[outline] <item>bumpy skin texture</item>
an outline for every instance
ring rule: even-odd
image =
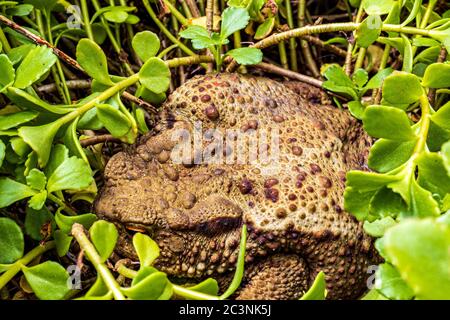
[[[109,162],[105,171],[105,185],[95,205],[97,215],[131,229],[146,230],[160,246],[161,254],[155,265],[172,276],[195,279],[213,276],[228,282],[233,273],[237,258],[241,227],[244,222],[249,228],[246,256],[246,274],[241,288],[235,296],[239,299],[296,299],[309,288],[318,272],[322,270],[326,274],[328,299],[345,299],[356,298],[366,290],[367,267],[374,263],[375,256],[371,239],[363,233],[362,226],[349,214],[343,210],[343,194],[346,172],[351,169],[364,169],[370,141],[359,125],[347,112],[325,105],[321,92],[300,84],[284,84],[269,79],[231,74],[196,76],[174,92],[163,107],[160,124],[155,132],[144,137],[128,151],[116,154]],[[181,127],[191,132],[195,121],[201,121],[204,130],[214,128],[222,130],[236,129],[242,132],[279,132],[279,159],[270,166],[263,163],[243,164],[195,164],[192,156],[191,163],[177,164],[171,159],[171,153],[178,142],[172,135]],[[249,143],[235,149],[226,145],[222,153],[234,159],[237,150],[249,150]],[[133,255],[127,233],[122,232],[123,245],[120,250],[127,255]],[[272,153],[270,141],[264,148]]]

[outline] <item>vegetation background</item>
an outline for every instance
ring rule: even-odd
[[[217,281],[210,279],[190,288],[172,283],[166,274],[151,266],[160,253],[156,243],[148,236],[137,232],[132,241],[140,259],[137,265],[121,259],[113,252],[119,234],[113,224],[98,220],[91,212],[91,205],[102,182],[102,172],[109,157],[151,130],[155,124],[157,110],[172,91],[194,75],[209,72],[239,72],[300,81],[327,90],[337,108],[346,108],[363,123],[365,130],[376,139],[369,156],[370,172],[348,172],[344,207],[363,222],[366,232],[377,238],[376,247],[385,262],[376,269],[374,285],[363,299],[450,299],[450,63],[450,14],[448,1],[396,0],[152,0],[133,1],[119,0],[19,0],[0,3],[0,299],[169,299],[173,297],[192,299],[227,299],[239,286],[244,269],[246,227],[242,229],[241,248],[234,279],[228,290],[219,296]],[[325,275],[321,273],[303,299],[324,299],[326,295]]]

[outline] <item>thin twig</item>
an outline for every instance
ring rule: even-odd
[[[190,10],[193,17],[196,18],[200,17],[201,15],[198,7],[195,0],[179,0],[182,2],[184,1],[186,3]]]
[[[289,78],[297,80],[314,86],[319,88],[323,88],[322,87],[323,82],[314,78],[305,75],[289,70],[277,66],[272,64],[264,63],[265,62],[255,65],[254,67],[264,70],[264,71],[280,75]]]
[[[70,89],[87,89],[91,87],[92,81],[89,79],[80,79],[78,80],[70,80],[66,81],[67,87]],[[49,84],[43,85],[37,88],[38,91],[42,93],[49,93],[53,92],[57,90],[57,85],[54,83]]]
[[[89,138],[84,139],[80,140],[80,143],[82,147],[85,147],[102,143],[109,142],[121,143],[122,142],[120,139],[116,138],[109,134],[104,134],[106,135],[100,135]]]
[[[300,37],[303,39],[318,47],[320,47],[330,52],[345,58],[347,54],[345,50],[342,49],[335,45],[327,44],[323,41],[318,38],[318,37],[307,35]]]
[[[37,44],[46,46],[51,49],[52,49],[55,54],[64,61],[75,68],[80,70],[82,69],[76,60],[72,58],[56,47],[52,45],[47,41],[36,35],[0,14],[0,22],[6,25],[17,32],[23,35]]]
[[[59,49],[40,37],[30,32],[26,29],[22,27],[14,22],[1,15],[0,16],[0,22],[1,22],[15,30],[34,42],[39,45],[44,45],[53,50],[56,56],[68,64],[80,71],[86,73],[84,69],[78,63],[78,62]],[[126,99],[131,101],[140,105],[145,105],[149,104],[127,92],[123,92],[122,96]],[[47,86],[49,87],[43,86],[45,90],[40,90],[42,93],[46,90],[53,91],[53,84]],[[74,81],[79,81],[78,79]]]

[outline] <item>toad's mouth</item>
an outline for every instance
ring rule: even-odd
[[[181,226],[176,227],[172,226],[170,228],[157,225],[152,225],[141,223],[116,221],[122,224],[125,228],[125,229],[136,232],[140,232],[149,234],[153,234],[159,231],[165,230],[182,231],[190,231],[201,234],[207,235],[211,235],[229,232],[230,230],[235,229],[239,229],[243,226],[243,221],[242,217],[217,217],[207,221],[201,222],[197,224],[192,224]]]

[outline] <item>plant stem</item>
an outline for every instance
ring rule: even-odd
[[[171,51],[176,48],[178,48],[178,44],[174,44],[170,46],[161,51],[157,56],[157,57],[162,59],[165,56]]]
[[[430,106],[427,95],[424,93],[419,99],[420,104],[421,108],[421,119],[420,121],[421,125],[419,133],[419,138],[416,145],[414,149],[413,155],[416,155],[425,150],[430,124],[431,111]]]
[[[90,19],[88,10],[87,1],[85,0],[81,0],[81,7],[83,22],[84,28],[89,39],[93,41],[94,41],[94,37],[90,22]]]
[[[323,81],[304,75],[287,69],[276,66],[277,65],[262,62],[254,66],[255,67],[263,70],[267,72],[277,74],[288,78],[297,80],[314,86],[320,88],[322,88]]]
[[[177,295],[181,296],[187,299],[196,300],[220,300],[220,298],[216,296],[211,295],[200,292],[195,291],[178,285],[172,284],[173,286],[173,292]]]
[[[160,29],[169,39],[172,43],[177,44],[180,48],[183,51],[187,54],[192,56],[196,55],[195,53],[186,46],[183,43],[170,33],[170,32],[165,26],[158,18],[156,14],[152,8],[148,0],[143,0],[143,2],[144,6],[152,19],[155,23]]]
[[[174,294],[178,295],[187,299],[196,300],[219,300],[219,297],[199,292],[190,289],[176,284],[172,284]],[[120,264],[117,269],[118,273],[127,278],[131,279],[135,278],[138,272],[127,267],[123,264]]]
[[[195,0],[185,0],[185,1],[187,4],[193,17],[196,18],[200,17],[201,15],[198,7]]]
[[[52,45],[47,41],[38,36],[24,28],[0,14],[0,22],[4,24],[14,30],[23,35],[38,45],[44,45],[52,49],[55,55],[56,55],[70,65],[78,70],[82,70],[81,66],[77,62],[76,60],[72,58],[56,47]]]
[[[11,47],[6,37],[6,36],[3,31],[1,27],[0,30],[0,42],[2,45],[5,52],[8,53],[11,49]],[[2,17],[1,14],[0,17]]]
[[[297,56],[296,47],[296,42],[295,38],[289,38],[289,42],[290,62],[291,70],[297,72],[298,70]],[[294,29],[293,16],[291,4],[291,0],[286,0],[285,3],[286,10],[287,20],[288,25],[291,30]]]
[[[283,68],[285,69],[289,69],[288,61],[287,56],[285,43],[284,42],[280,42],[279,44],[278,42],[278,47],[280,59],[280,63]],[[280,25],[280,19],[278,13],[275,18],[276,21],[276,25]]]
[[[113,34],[109,25],[105,18],[102,15],[100,18],[103,28],[104,28],[113,47],[119,57],[120,58],[122,54],[122,49],[120,45]],[[133,75],[134,73],[130,65],[127,61],[123,60],[122,65],[128,75]],[[100,4],[99,4],[98,0],[92,0],[92,3],[98,12],[101,8]]]
[[[360,48],[357,59],[355,63],[354,69],[357,70],[360,68],[362,68],[364,62],[365,56],[367,49],[365,48]]]
[[[49,250],[55,247],[55,241],[51,241],[44,244],[45,245],[40,245],[27,253],[26,255],[9,266],[7,271],[0,276],[0,289],[2,289],[11,279],[15,277],[17,273],[21,270],[22,266],[25,266],[38,257]]]
[[[98,273],[102,278],[105,284],[111,291],[113,295],[116,300],[124,300],[126,299],[122,292],[121,293],[120,287],[110,271],[103,262],[101,258],[91,242],[89,240],[85,233],[84,228],[81,224],[75,223],[72,227],[72,234],[75,238],[79,244],[81,248],[89,259]]]
[[[245,255],[247,239],[247,226],[244,224],[242,227],[240,244],[238,258],[236,265],[237,266],[231,283],[228,288],[220,297],[221,301],[222,300],[226,299],[234,293],[239,286],[242,280],[244,273],[244,267]]]
[[[48,195],[48,199],[49,199],[59,205],[59,207],[60,207],[70,215],[74,216],[78,215],[76,214],[78,213],[69,206],[62,200],[54,195],[50,193]]]
[[[311,50],[309,44],[306,40],[302,39],[301,38],[300,43],[301,49],[306,62],[308,68],[312,73],[315,77],[319,77],[320,73],[316,63],[312,55]],[[298,15],[299,27],[303,27],[305,24],[306,2],[306,0],[300,0],[298,6]]]
[[[182,25],[187,26],[188,24],[188,19],[184,17],[182,13],[176,9],[176,7],[170,3],[171,2],[167,0],[163,0],[164,3],[169,9],[172,14]]]

